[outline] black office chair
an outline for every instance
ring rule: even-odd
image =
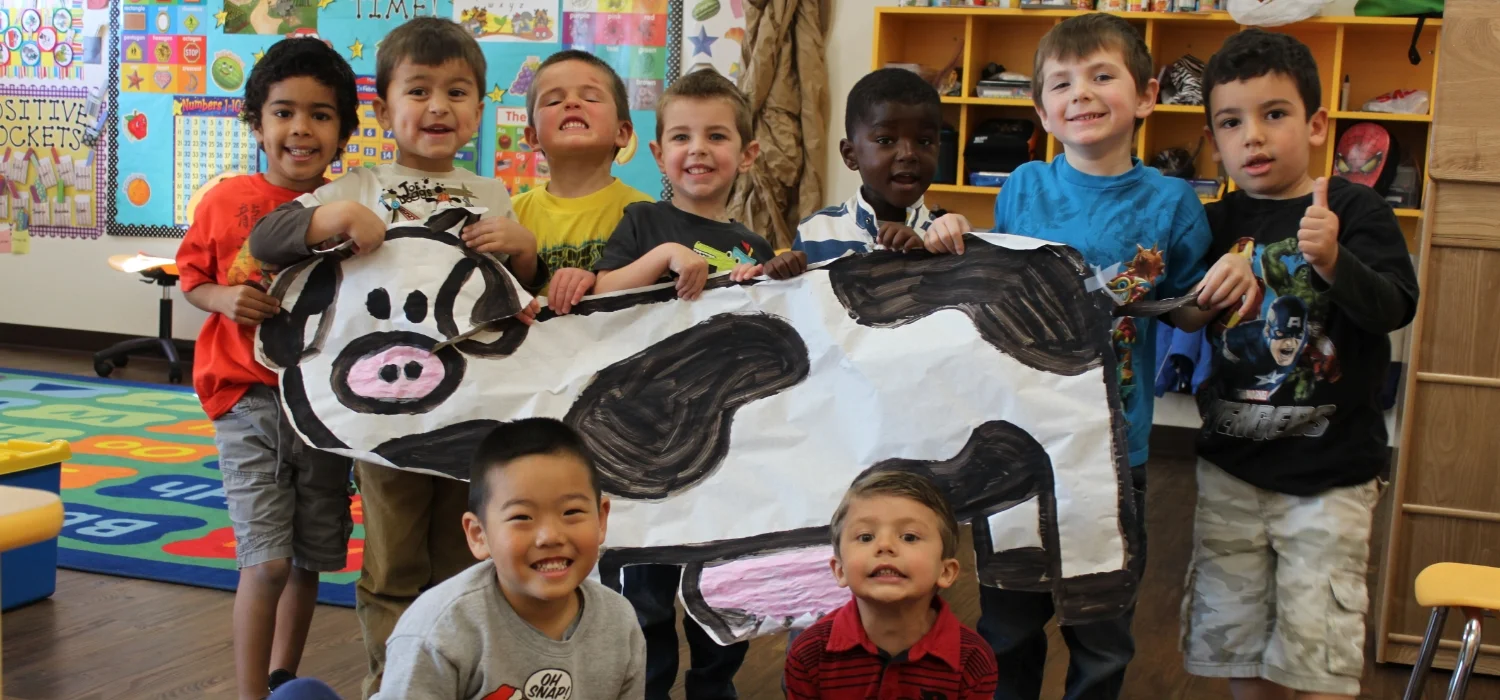
[[[179,347],[172,336],[172,320],[173,312],[172,289],[177,285],[178,275],[163,268],[159,267],[140,271],[142,282],[153,283],[161,287],[161,298],[159,302],[159,332],[156,338],[139,338],[123,341],[94,354],[94,368],[99,377],[108,377],[116,367],[121,368],[126,366],[131,355],[147,354],[164,357],[169,364],[168,381],[174,384],[180,383],[183,377],[181,358],[187,351]]]

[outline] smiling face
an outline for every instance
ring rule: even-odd
[[[480,124],[482,105],[473,68],[462,59],[451,59],[437,66],[419,65],[407,59],[397,65],[383,95],[374,100],[376,115],[383,129],[393,132],[398,146],[397,163],[421,171],[439,173],[451,171],[453,157],[474,135]]]
[[[1144,86],[1137,86],[1121,51],[1105,48],[1083,57],[1046,59],[1042,65],[1041,94],[1035,97],[1036,109],[1044,128],[1061,142],[1071,156],[1096,159],[1122,150],[1128,154],[1137,119],[1143,119],[1151,113],[1156,99],[1157,84],[1154,79]]]
[[[464,523],[471,551],[479,559],[492,558],[503,593],[520,615],[568,599],[596,564],[606,532],[609,500],[600,497],[590,484],[588,466],[571,453],[531,454],[514,460],[501,467],[492,467],[487,479],[488,499],[482,519],[466,513]]]
[[[941,112],[934,105],[881,102],[871,106],[867,113],[855,121],[852,134],[840,142],[840,151],[847,167],[860,173],[863,184],[862,191],[881,220],[903,221],[905,210],[918,202],[931,184],[937,167],[939,135],[942,124]]]
[[[1327,111],[1320,108],[1309,118],[1295,79],[1282,73],[1269,73],[1246,80],[1223,83],[1213,86],[1209,101],[1212,109],[1210,134],[1216,146],[1215,158],[1223,164],[1240,189],[1257,198],[1282,199],[1302,196],[1311,192],[1313,181],[1308,171],[1310,149],[1323,145],[1327,137]]]
[[[605,153],[610,156],[627,145],[633,130],[631,123],[620,119],[611,77],[599,68],[579,60],[566,60],[546,67],[537,75],[532,90],[537,94],[530,122],[525,131],[526,140],[533,149],[544,152],[551,159],[579,154]]]
[[[682,198],[694,204],[722,207],[727,203],[730,190],[737,175],[750,169],[758,152],[758,143],[743,144],[736,126],[736,115],[733,105],[726,99],[674,97],[661,111],[663,133],[660,142],[651,142],[650,147],[659,167],[672,184],[675,199]]]
[[[848,587],[860,600],[884,604],[906,602],[930,596],[937,590],[951,586],[957,577],[959,568],[957,558],[944,558],[940,519],[930,508],[915,500],[894,495],[872,494],[851,501],[842,526],[837,556],[830,562],[839,586]]]
[[[269,88],[266,101],[262,107],[259,127],[252,132],[266,154],[268,165],[266,180],[278,186],[298,191],[311,191],[323,183],[323,172],[341,152],[347,140],[347,134],[341,134],[336,95],[330,87],[309,76],[297,76],[274,83]]]

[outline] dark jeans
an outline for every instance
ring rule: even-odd
[[[323,682],[312,678],[302,678],[285,683],[271,695],[271,700],[341,700],[339,695]]]
[[[672,565],[636,565],[625,567],[622,573],[625,595],[634,606],[646,641],[646,700],[667,700],[676,678],[679,659],[675,604],[682,568]],[[686,674],[685,687],[687,700],[731,700],[738,697],[733,680],[748,650],[748,641],[720,647],[690,616],[684,615],[683,626],[690,653],[690,668]]]
[[[1044,626],[1055,613],[1050,593],[1010,591],[981,586],[981,616],[976,629],[995,651],[999,677],[994,700],[1037,700],[1040,695],[1048,646]],[[1066,677],[1064,700],[1116,700],[1121,692],[1126,668],[1135,651],[1131,627],[1134,607],[1119,618],[1091,624],[1061,627],[1061,633],[1071,654]],[[1131,469],[1138,517],[1136,533],[1140,547],[1141,571],[1146,557],[1145,514],[1146,473],[1144,466]]]

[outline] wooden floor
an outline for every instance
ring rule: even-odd
[[[60,570],[57,593],[50,599],[3,615],[4,655],[3,695],[5,700],[83,700],[233,697],[233,662],[229,643],[232,593],[74,572]],[[1132,700],[1228,698],[1226,682],[1185,675],[1177,646],[1179,602],[1189,550],[1194,489],[1189,437],[1177,432],[1156,436],[1149,476],[1148,533],[1151,553],[1134,625],[1138,652],[1129,669],[1123,697]],[[365,662],[354,611],[320,605],[300,674],[323,678],[348,698],[356,698]],[[742,698],[778,698],[784,642],[781,637],[756,640],[737,679]],[[88,355],[53,351],[41,352],[0,346],[0,367],[90,375],[92,365]],[[1407,666],[1378,666],[1368,663],[1361,698],[1399,698],[1410,670]],[[1054,628],[1044,698],[1060,698],[1067,654]],[[972,625],[978,613],[976,584],[963,580],[947,596],[961,619]],[[161,363],[134,361],[116,377],[136,381],[165,381]],[[1469,698],[1500,698],[1500,678],[1476,677],[1469,687]],[[1449,674],[1435,670],[1426,697],[1441,698]],[[673,698],[682,698],[680,681]]]

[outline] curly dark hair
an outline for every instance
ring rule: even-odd
[[[282,81],[297,77],[311,77],[334,92],[341,133],[347,136],[357,131],[359,123],[356,78],[352,69],[343,57],[321,39],[313,38],[290,38],[282,40],[271,46],[254,66],[246,83],[244,108],[239,118],[253,129],[261,128],[262,111],[272,86]]]
[[[1217,85],[1248,80],[1270,74],[1280,74],[1290,77],[1296,85],[1305,108],[1304,118],[1310,119],[1321,107],[1321,87],[1316,60],[1307,46],[1297,39],[1289,35],[1252,28],[1233,34],[1208,61],[1202,77],[1202,90],[1209,127],[1213,127],[1212,89]]]
[[[891,103],[904,105],[929,107],[932,118],[937,127],[941,126],[941,99],[935,88],[913,72],[902,68],[882,68],[868,74],[855,83],[847,97],[845,117],[846,137],[853,138],[856,125],[869,125],[876,105]]]

